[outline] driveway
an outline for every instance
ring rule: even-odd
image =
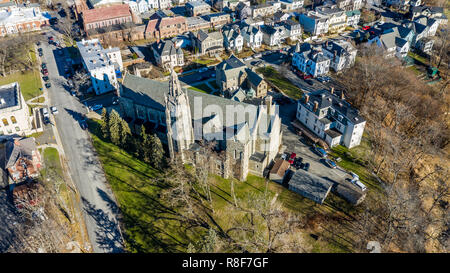
[[[59,114],[55,115],[56,131],[59,136],[64,151],[64,155],[67,161],[71,177],[77,188],[82,202],[81,205],[88,233],[94,252],[123,252],[123,240],[118,223],[116,219],[118,210],[113,195],[105,178],[105,176],[90,140],[88,132],[81,129],[79,123],[80,116],[86,113],[86,109],[75,97],[71,96],[65,86],[66,80],[63,76],[64,72],[62,68],[67,57],[67,52],[63,49],[63,55],[59,55],[56,48],[52,45],[43,42],[41,46],[44,54],[42,60],[47,63],[51,83],[52,87],[48,89],[49,103],[50,106],[56,106],[59,110]],[[55,31],[47,31],[48,35],[57,35]]]

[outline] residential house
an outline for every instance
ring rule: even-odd
[[[263,17],[267,16],[272,15],[276,12],[274,9],[273,5],[268,3],[265,3],[257,5],[251,7],[252,11],[252,17],[255,18],[259,16]]]
[[[435,42],[433,38],[429,37],[426,37],[416,41],[415,46],[415,48],[427,54],[430,54],[432,50],[434,43]]]
[[[274,23],[275,22],[277,23],[282,22],[288,20],[290,16],[289,14],[284,12],[280,10],[281,11],[277,11],[273,16]]]
[[[209,172],[225,178],[235,177],[240,180],[245,181],[249,173],[262,176],[264,170],[278,154],[282,139],[281,126],[281,120],[270,96],[264,99],[264,105],[257,106],[187,89],[181,88],[177,75],[173,72],[169,82],[161,82],[138,77],[130,74],[125,76],[119,97],[121,112],[126,120],[130,120],[130,127],[134,128],[136,123],[158,131],[162,142],[168,145],[170,158],[178,158],[182,163],[196,165],[201,164],[206,167]],[[215,150],[221,154],[211,153],[205,154],[201,148],[201,141],[212,142],[216,143]],[[242,120],[229,119],[225,116],[235,115],[238,109],[244,109],[249,115],[244,115]]]
[[[9,139],[5,144],[5,154],[4,158],[5,160],[5,164],[4,169],[8,172],[9,176],[15,183],[19,183],[25,181],[29,179],[33,179],[39,177],[42,165],[42,161],[41,156],[36,146],[35,140],[34,136],[29,138],[17,138]]]
[[[320,6],[315,8],[316,12],[328,18],[329,23],[328,30],[331,32],[339,32],[343,30],[344,30],[347,25],[347,20],[345,11],[339,8],[335,5],[330,5],[332,6]]]
[[[208,14],[211,12],[211,6],[205,2],[203,1],[194,1],[186,3],[185,7],[187,12],[189,16],[197,16],[201,15]]]
[[[76,43],[81,56],[83,65],[85,69],[90,77],[94,91],[98,95],[112,91],[116,91],[119,87],[116,75],[119,71],[123,69],[122,57],[119,48],[103,48],[98,39],[84,40]]]
[[[227,50],[230,50],[234,52],[241,52],[243,48],[244,40],[238,25],[232,25],[234,26],[225,27],[221,30],[223,34],[224,45]]]
[[[215,0],[217,1],[213,1],[213,6],[220,11],[227,11],[227,12],[231,11],[235,11],[237,6],[241,3],[250,7],[250,1],[246,0]]]
[[[284,24],[283,24],[286,30],[286,36],[292,40],[297,40],[301,39],[302,31],[301,25],[300,23],[289,19],[284,22]]]
[[[291,12],[298,9],[302,8],[304,4],[304,0],[282,0],[280,1],[281,5],[281,9],[285,12]]]
[[[204,19],[200,16],[196,16],[194,17],[186,17],[187,30],[190,31],[197,31],[202,29],[205,30],[210,28],[210,23]]]
[[[322,45],[322,51],[326,57],[330,58],[330,66],[336,73],[344,69],[352,67],[355,61],[357,50],[350,42],[343,40],[331,40],[333,41],[328,41]]]
[[[243,37],[246,46],[249,47],[254,50],[260,47],[261,47],[263,40],[263,33],[261,30],[260,26],[253,26],[245,24],[244,24],[242,28],[241,29],[241,33]]]
[[[235,9],[237,16],[240,20],[243,20],[248,18],[251,17],[252,11],[251,7],[245,3],[244,2],[240,2],[236,7]]]
[[[391,57],[396,56],[400,59],[404,59],[409,51],[411,46],[414,41],[415,36],[414,31],[408,28],[397,24],[391,23],[384,23],[382,24],[377,24],[372,28],[376,35],[368,41],[368,45],[375,43],[378,47],[383,49],[387,58]]]
[[[231,55],[228,59],[223,61],[216,66],[216,82],[222,94],[228,97],[232,97],[237,90],[244,89],[247,97],[263,98],[267,95],[268,85],[262,76],[248,68],[241,60],[233,55]]]
[[[44,26],[49,25],[49,21],[51,17],[47,12],[41,12],[40,8],[35,6],[31,7],[22,7],[12,6],[7,9],[0,10],[0,36],[4,36],[8,35],[21,33],[41,30],[41,27]]]
[[[210,32],[206,32],[200,29],[196,34],[194,33],[191,34],[192,38],[192,44],[194,45],[195,51],[194,53],[202,55],[208,54],[211,56],[220,53],[224,50],[223,43],[224,39],[222,34],[220,31]]]
[[[9,136],[14,135],[19,135],[24,136],[32,133],[32,118],[30,115],[30,109],[26,103],[21,91],[20,86],[18,82],[12,83],[0,86],[0,118],[1,122],[0,131],[0,138],[3,139]]]
[[[106,27],[116,25],[128,23],[133,21],[132,15],[129,6],[126,4],[122,4],[120,5],[116,5],[86,10],[85,9],[82,13],[83,27],[86,32],[89,30],[94,29]]]
[[[414,20],[419,17],[423,16],[437,20],[440,24],[447,24],[448,20],[448,19],[445,14],[444,9],[443,7],[423,6],[415,6],[410,9],[410,16],[411,20]]]
[[[366,122],[364,118],[360,115],[358,110],[352,107],[345,99],[342,91],[339,96],[331,88],[331,92],[324,90],[310,93],[298,101],[296,118],[305,126],[316,135],[322,139],[331,147],[338,145],[342,145],[348,148],[352,148],[360,144]]]
[[[210,22],[210,27],[213,28],[219,28],[231,22],[231,19],[230,14],[224,13],[211,13],[213,14],[204,15],[203,18],[209,22]]]
[[[356,28],[358,27],[358,24],[360,20],[361,14],[360,10],[353,10],[349,11],[346,11],[346,24],[351,27]]]
[[[336,0],[335,2],[337,7],[345,11],[358,10],[362,8],[363,6],[363,0]]]
[[[265,25],[261,27],[261,29],[263,33],[263,43],[269,46],[280,46],[286,37],[286,34],[284,26],[271,26]]]
[[[169,39],[164,41],[159,41],[152,44],[151,47],[156,63],[160,66],[167,70],[170,68],[181,66],[184,66],[184,56],[183,52],[181,48],[177,48],[175,43]]]
[[[131,12],[135,14],[139,14],[140,13],[139,10],[138,3],[136,1],[130,0],[126,0],[128,1],[123,1],[123,3],[128,5],[130,9]]]
[[[300,22],[303,27],[304,31],[309,33],[314,36],[318,35],[325,34],[328,32],[329,28],[329,18],[317,12],[313,11],[307,11],[309,12],[300,14],[299,19]]]
[[[139,13],[144,13],[149,11],[148,1],[146,0],[136,0],[136,1],[138,8]]]
[[[156,38],[163,39],[161,38],[172,37],[181,34],[187,31],[187,27],[186,18],[183,16],[176,16],[170,17],[160,11],[156,11],[150,18],[147,24],[145,31],[145,35],[146,39]]]
[[[303,43],[299,48],[299,50],[293,54],[292,65],[300,71],[308,75],[315,77],[323,75],[328,73],[331,61],[323,52],[320,46],[315,47],[308,43]]]
[[[122,4],[122,0],[87,0],[88,5],[93,9],[102,7],[114,5],[118,5]]]

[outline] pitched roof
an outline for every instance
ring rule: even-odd
[[[276,162],[270,171],[270,174],[275,174],[279,176],[279,177],[283,177],[285,173],[290,166],[290,164],[288,161],[281,159],[277,161]]]
[[[30,138],[21,138],[23,139],[18,138],[12,139],[7,141],[5,145],[5,169],[15,165],[17,161],[21,158],[25,158],[32,161],[32,153],[35,149],[36,151],[35,137]]]
[[[173,41],[171,40],[166,40],[164,41],[156,42],[152,44],[152,48],[161,56],[169,56],[177,54],[182,54],[182,50],[179,48],[177,49]]]
[[[217,65],[217,69],[222,70],[228,70],[236,68],[245,67],[247,66],[238,58],[232,54],[228,59],[223,61],[219,64]]]
[[[114,18],[118,18],[122,17],[131,16],[131,13],[128,5],[126,4],[122,4],[120,5],[116,5],[86,10],[82,11],[82,15],[84,23],[90,23]]]
[[[322,204],[326,198],[332,187],[333,183],[311,173],[307,172],[303,170],[297,170],[292,177],[288,183],[290,189],[295,191],[299,193],[303,196],[312,200],[320,204]]]

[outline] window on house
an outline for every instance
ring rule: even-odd
[[[20,127],[16,126],[15,129],[18,133],[20,131]]]
[[[16,118],[14,117],[16,116],[11,116],[11,122],[14,124],[18,123],[17,122]]]
[[[4,118],[2,119],[4,126],[8,126],[9,124],[6,118]]]

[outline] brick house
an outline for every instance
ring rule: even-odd
[[[100,28],[116,25],[128,23],[133,21],[132,14],[129,8],[129,6],[125,4],[86,10],[82,12],[83,26],[84,30],[87,32],[90,30]]]
[[[181,16],[170,17],[162,13],[157,12],[151,16],[147,24],[145,31],[145,38],[148,39],[155,38],[160,39],[175,36],[183,33],[187,31],[187,23],[185,17]]]
[[[39,7],[20,7],[12,6],[4,10],[0,10],[0,36],[5,36],[7,35],[40,30],[42,26],[49,25],[50,14],[43,12],[41,12]]]

